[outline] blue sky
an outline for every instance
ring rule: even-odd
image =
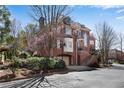
[[[111,25],[117,33],[120,32],[122,32],[124,34],[124,6],[119,6],[115,5],[117,6],[112,5],[111,7],[111,5],[107,6],[93,6],[89,5],[88,7],[88,5],[76,6],[72,5],[74,6],[70,6],[73,10],[71,14],[70,15],[74,21],[78,22],[87,26],[88,27],[94,32],[95,25],[101,22],[105,21]],[[19,21],[20,21],[23,26],[29,23],[34,23],[34,21],[30,16],[29,14],[30,10],[29,6],[24,6],[18,5],[14,6],[10,5],[12,6],[7,6],[9,10],[11,13],[11,18],[15,18]]]

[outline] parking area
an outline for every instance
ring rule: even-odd
[[[124,66],[120,65],[114,65],[113,67],[109,68],[105,68],[89,71],[77,71],[71,72],[64,74],[55,74],[50,76],[46,76],[46,78],[51,85],[54,85],[51,87],[64,88],[123,88],[124,86]],[[19,83],[27,81],[27,79],[23,79],[25,80],[20,80],[8,82],[0,83],[0,87],[10,87],[15,84],[19,84]],[[121,67],[121,69],[118,68]],[[48,85],[47,87],[49,87]]]

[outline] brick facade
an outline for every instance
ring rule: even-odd
[[[57,46],[57,47],[52,49],[53,53],[52,52],[52,56],[57,57],[62,57],[66,59],[65,61],[69,64],[66,65],[79,65],[83,64],[84,60],[90,56],[89,52],[90,50],[90,48],[95,48],[95,39],[93,35],[94,34],[90,34],[91,30],[85,26],[75,22],[73,22],[69,25],[63,24],[57,28],[62,31],[59,31],[59,32],[64,34],[63,41],[64,39],[65,46],[63,46],[63,49]],[[45,50],[45,48],[39,51],[35,51],[37,55],[42,56],[47,56],[48,54]],[[60,44],[60,43],[61,42],[57,43]]]
[[[124,61],[124,52],[122,52],[116,49],[111,49],[109,52],[109,59],[114,59],[116,61]]]

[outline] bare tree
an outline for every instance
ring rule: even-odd
[[[100,55],[101,63],[105,65],[107,65],[108,61],[108,54],[110,50],[116,43],[116,36],[114,31],[112,27],[110,26],[105,22],[101,23],[103,24],[98,24],[96,27],[97,36],[98,44],[99,51]]]
[[[19,22],[15,19],[14,18],[11,22],[11,30],[10,34],[14,37],[16,38],[21,28],[21,26],[20,22]]]
[[[21,28],[21,24],[15,19],[14,18],[11,22],[10,27],[10,31],[8,35],[6,36],[6,40],[7,44],[10,49],[5,53],[6,57],[7,58],[12,59],[12,57],[17,55],[17,51],[19,46],[18,43],[18,35],[19,31],[23,28]]]
[[[11,42],[10,46],[11,44],[11,49],[14,56],[16,55],[17,50],[19,46],[18,42],[19,43],[18,41],[20,40],[18,40],[19,38],[18,34],[19,36],[19,30],[20,32],[22,28],[20,22],[19,22],[15,19],[14,18],[11,22],[11,27],[10,25],[11,32],[10,30],[10,35],[12,38],[7,40],[10,40],[10,44]],[[13,40],[11,40],[12,39],[13,37]]]
[[[66,16],[70,13],[69,7],[65,5],[42,5],[40,6],[36,5],[38,6],[33,6],[31,7],[32,11],[32,16],[35,20],[39,22],[40,29],[40,33],[43,35],[44,33],[44,42],[42,42],[43,44],[41,45],[45,45],[45,49],[47,50],[49,58],[50,57],[53,55],[53,51],[52,48],[54,48],[57,40],[58,38],[57,39],[58,35],[58,31],[61,31],[57,29],[59,28],[58,27],[61,25],[64,18]],[[39,38],[41,36],[40,34]]]
[[[124,36],[123,37],[122,33],[119,33],[118,40],[119,38],[119,43],[118,41],[119,45],[119,48],[121,52],[121,59],[123,56],[123,46],[124,38],[123,40]]]
[[[35,47],[33,46],[32,45],[34,41],[35,37],[39,31],[37,24],[29,24],[25,26],[26,38],[26,39],[28,42],[27,41],[27,45],[26,49],[31,52],[33,52]]]

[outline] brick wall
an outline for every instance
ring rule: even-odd
[[[65,29],[63,28],[68,27],[69,29],[69,26],[71,30],[72,28],[72,35],[68,37],[70,38],[73,38],[73,52],[63,52],[61,48],[57,48],[57,47],[52,49],[51,53],[53,57],[54,56],[69,55],[70,55],[71,59],[71,64],[76,65],[77,63],[76,64],[76,59],[81,62],[78,63],[83,64],[83,62],[84,62],[86,58],[88,58],[89,55],[90,57],[89,51],[91,46],[90,43],[91,38],[94,42],[94,44],[95,44],[95,39],[90,37],[90,31],[87,27],[83,28],[82,27],[81,29],[79,24],[72,24],[74,25],[67,26],[63,25],[61,29],[60,28],[58,29],[62,31],[59,31],[63,34]],[[77,39],[77,35],[75,33],[76,31],[80,31],[82,32],[81,39],[83,39],[82,42],[81,46],[82,46],[81,50],[76,51],[77,48],[76,43]],[[48,56],[49,54],[48,50],[44,48],[45,49],[38,50],[40,51],[35,51],[35,53],[33,54],[40,56]],[[87,35],[87,46],[84,46],[84,33],[88,34]],[[67,37],[66,35],[62,35],[64,36],[63,38]],[[92,45],[92,46],[96,46],[94,45]]]

